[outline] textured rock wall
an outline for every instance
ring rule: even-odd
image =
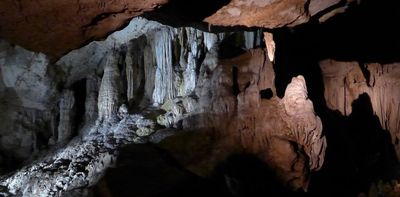
[[[397,63],[391,64],[385,64],[373,63],[363,64],[356,62],[344,62],[332,60],[325,60],[320,62],[320,66],[322,70],[325,89],[325,99],[329,108],[340,111],[343,115],[347,116],[352,113],[353,102],[358,99],[360,95],[364,93],[368,94],[374,112],[379,118],[382,128],[390,131],[392,142],[397,152],[397,157],[400,158],[400,148],[397,142],[400,136],[400,128],[399,99],[400,94],[399,85],[400,68]]]
[[[48,0],[30,1],[16,1],[0,1],[0,14],[3,19],[0,23],[0,33],[1,37],[32,50],[39,51],[51,56],[58,58],[73,49],[78,48],[89,41],[106,37],[108,33],[114,31],[127,23],[132,18],[146,11],[152,10],[167,2],[166,0],[138,1],[97,1],[93,0],[83,1],[61,1],[53,2]]]
[[[31,52],[17,46],[13,46],[5,41],[0,41],[0,117],[1,121],[0,126],[0,151],[2,159],[2,166],[11,169],[18,167],[15,164],[27,159],[32,158],[39,152],[47,148],[49,138],[57,133],[58,122],[57,118],[58,110],[57,102],[60,94],[57,90],[58,81],[56,74],[56,69],[50,65],[48,59],[44,54]]]
[[[313,18],[322,21],[338,13],[345,11],[350,3],[361,1],[349,0],[344,1],[336,0],[254,0],[208,1],[197,0],[187,1],[152,0],[142,1],[137,0],[121,1],[101,1],[97,0],[75,1],[60,0],[56,2],[48,0],[26,1],[19,1],[5,0],[0,3],[0,16],[4,19],[0,21],[0,37],[31,50],[44,53],[57,59],[66,53],[96,39],[102,39],[114,31],[122,27],[134,17],[150,11],[161,11],[156,9],[164,6],[167,14],[159,20],[175,23],[177,18],[181,18],[189,23],[196,23],[207,22],[211,25],[224,26],[246,26],[250,27],[277,28],[285,26],[295,26],[307,22]],[[171,17],[176,20],[168,21]]]

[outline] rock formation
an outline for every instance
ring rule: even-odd
[[[187,19],[198,19],[190,22],[199,22],[203,20],[211,25],[238,26],[277,28],[284,26],[295,26],[306,22],[312,17],[327,19],[337,13],[337,10],[345,10],[354,0],[343,1],[335,0],[313,0],[309,1],[303,0],[261,0],[257,1],[251,0],[242,1],[236,0],[229,2],[206,2],[195,0],[186,3],[182,1],[155,0],[145,1],[131,0],[124,2],[89,1],[81,2],[60,1],[53,3],[48,0],[40,0],[36,2],[14,1],[8,0],[0,3],[0,14],[3,19],[0,23],[0,37],[31,50],[42,52],[54,58],[58,58],[70,51],[77,48],[90,41],[104,38],[111,32],[124,26],[130,19],[143,13],[156,10],[161,7],[172,8],[177,7],[179,11],[174,11],[170,14]],[[203,17],[193,16],[194,12]]]
[[[105,65],[104,72],[99,91],[98,102],[98,111],[100,119],[109,119],[115,117],[117,113],[120,101],[120,90],[121,86],[120,75],[118,67],[118,58],[112,54],[108,56],[107,61]]]
[[[400,93],[398,87],[400,70],[397,64],[383,64],[375,63],[361,64],[357,62],[346,62],[331,60],[325,60],[320,62],[321,70],[322,68],[325,90],[325,97],[328,107],[331,109],[340,111],[343,115],[347,116],[352,113],[352,104],[361,94],[365,93],[369,95],[374,113],[378,116],[382,127],[391,132],[391,139],[397,153],[397,157],[400,158],[400,148],[397,142],[400,136],[400,119],[398,97],[399,99]]]
[[[73,121],[74,114],[75,100],[73,91],[67,90],[65,90],[62,94],[61,98],[59,102],[60,117],[60,121],[58,127],[58,132],[57,139],[58,143],[66,143],[70,139],[72,135],[74,122]]]
[[[129,115],[120,121],[108,122],[111,124],[105,124],[97,125],[91,128],[89,133],[84,140],[80,140],[76,139],[70,142],[66,147],[39,160],[32,164],[21,169],[17,172],[0,178],[1,185],[6,186],[8,191],[2,191],[5,196],[43,196],[88,195],[87,187],[93,186],[103,175],[106,169],[114,163],[118,154],[117,150],[121,146],[128,143],[138,143],[145,142],[137,135],[144,136],[151,134],[154,128],[154,123],[138,115]],[[107,136],[102,134],[107,132]]]
[[[4,16],[0,26],[0,35],[8,40],[32,50],[39,51],[58,58],[73,49],[75,49],[91,40],[103,38],[110,32],[114,31],[127,23],[130,19],[143,13],[143,12],[152,10],[167,2],[166,0],[143,1],[111,2],[90,0],[83,2],[72,2],[66,1],[53,3],[47,0],[41,0],[36,2],[25,2],[3,1],[0,5],[0,15]],[[35,43],[30,41],[35,39]]]
[[[97,104],[98,102],[98,98],[99,82],[100,82],[99,78],[95,75],[91,75],[87,77],[86,82],[86,89],[85,108],[85,122],[89,122],[97,119],[98,113],[98,108]]]
[[[173,126],[182,119],[183,128],[187,130],[200,129],[218,136],[216,145],[212,151],[206,155],[199,155],[205,162],[198,163],[189,159],[183,159],[182,162],[190,169],[199,174],[206,175],[220,162],[224,160],[230,154],[244,152],[256,155],[272,168],[277,173],[277,177],[282,183],[295,190],[302,188],[306,190],[309,178],[309,170],[318,170],[323,164],[326,145],[326,141],[322,134],[322,125],[319,117],[315,115],[312,103],[307,96],[307,90],[303,76],[295,77],[287,87],[285,95],[282,100],[275,96],[274,77],[273,67],[263,50],[254,50],[234,59],[220,62],[213,70],[209,70],[206,78],[198,77],[206,84],[200,85],[196,96],[198,100],[190,100],[193,106],[198,106],[195,111],[187,108],[189,96],[167,102],[161,107],[168,112],[164,115],[160,116],[158,122],[167,126]],[[185,152],[178,151],[177,158],[185,158]],[[299,153],[297,149],[301,150],[305,153]],[[209,67],[203,63],[202,67]],[[166,142],[166,148],[170,143]]]

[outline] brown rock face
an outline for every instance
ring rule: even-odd
[[[313,16],[323,12],[327,9],[339,3],[339,0],[313,0],[309,1],[305,0],[234,0],[209,17],[204,20],[212,25],[231,26],[240,25],[250,27],[255,27],[253,26],[268,28],[277,28],[285,26],[295,26],[306,22]]]
[[[198,139],[208,139],[210,137],[204,137],[191,140],[180,140],[176,136],[175,140],[164,142],[175,146],[172,151],[189,169],[199,174],[209,173],[217,164],[232,154],[243,153],[255,155],[264,162],[276,173],[276,177],[284,185],[294,190],[301,189],[307,189],[310,171],[319,169],[322,165],[324,160],[326,144],[325,137],[322,136],[322,125],[319,117],[315,115],[312,102],[308,99],[305,79],[301,76],[295,77],[286,89],[285,96],[281,99],[275,96],[274,75],[273,67],[267,56],[267,52],[262,50],[253,50],[236,58],[229,60],[221,60],[218,66],[211,70],[205,71],[203,77],[198,80],[205,82],[197,92],[208,92],[207,96],[199,96],[199,105],[204,113],[189,115],[183,124],[186,129],[201,129],[209,132],[215,142],[211,144],[207,144],[206,140],[197,143]],[[190,151],[184,154],[180,148],[188,145],[176,146],[177,141],[185,141],[190,142],[190,147],[202,146],[201,151]]]
[[[21,1],[5,0],[0,2],[0,37],[31,50],[41,52],[54,57],[59,57],[69,51],[75,49],[92,40],[103,38],[111,32],[114,31],[122,26],[133,17],[154,9],[167,2],[167,0],[158,0],[142,1],[138,0],[120,1],[91,0],[79,1],[71,1],[65,0],[55,1],[49,0],[27,1]]]
[[[400,67],[398,63],[392,64],[377,64],[379,63],[360,64],[356,62],[342,62],[331,60],[325,60],[319,63],[323,74],[325,89],[325,99],[329,108],[340,111],[343,115],[348,116],[352,114],[355,101],[359,99],[360,95],[367,94],[369,98],[373,112],[378,116],[382,128],[390,131],[392,143],[394,145],[398,158],[400,158],[400,147],[398,142],[400,138],[400,102],[398,98],[400,97]]]
[[[289,25],[294,26],[308,21],[308,14],[304,8],[307,1],[303,0],[283,0],[279,1],[269,0],[264,0],[260,1],[256,0],[233,0],[227,5],[205,20],[207,22],[216,25],[228,26],[241,25],[250,27],[255,26],[269,28],[275,28]]]
[[[68,1],[64,0],[56,1],[47,0],[29,1],[21,1],[5,0],[0,2],[0,37],[32,51],[41,52],[56,58],[93,40],[102,39],[125,24],[132,18],[167,4],[171,9],[158,18],[167,23],[175,23],[176,17],[180,18],[189,23],[207,22],[211,25],[226,26],[239,26],[273,28],[277,28],[285,26],[295,26],[307,22],[311,17],[316,16],[325,20],[336,13],[331,10],[335,5],[337,9],[346,7],[351,0],[344,3],[338,0],[238,0],[214,2],[205,2],[198,0],[189,1],[177,0],[173,1],[165,0],[154,0],[142,1],[138,0],[116,1],[95,0],[77,1]],[[326,11],[332,11],[328,14],[324,17]]]

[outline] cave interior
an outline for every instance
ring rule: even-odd
[[[396,2],[365,0],[302,0],[290,1],[224,0],[218,1],[154,0],[144,3],[134,0],[118,11],[119,2],[89,1],[79,5],[78,16],[91,22],[73,30],[79,19],[71,17],[70,3],[49,6],[47,0],[38,0],[43,3],[36,11],[28,2],[0,3],[0,14],[5,20],[0,25],[0,195],[11,196],[299,196],[400,196],[400,40],[396,40],[400,32],[396,26],[400,16]],[[47,20],[38,13],[52,14],[58,10],[69,12]],[[21,17],[10,14],[8,5],[20,10]],[[42,33],[42,23],[50,27]]]

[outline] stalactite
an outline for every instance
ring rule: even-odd
[[[182,52],[181,58],[185,58],[185,60],[180,63],[185,62],[184,66],[182,87],[179,96],[190,95],[188,94],[192,93],[196,85],[197,77],[196,70],[199,66],[199,59],[202,52],[203,34],[201,31],[191,28],[185,28],[186,33],[187,37],[187,43],[184,43],[184,48]],[[207,44],[212,45],[211,42]]]
[[[145,78],[144,93],[145,102],[150,102],[148,103],[154,102],[153,99],[153,92],[155,88],[155,75],[156,71],[155,68],[154,59],[152,51],[152,49],[150,46],[146,46],[144,49],[143,53],[144,73]]]
[[[261,31],[259,30],[255,31],[246,31],[243,33],[244,39],[244,47],[247,49],[253,49],[259,46],[260,46],[261,42]]]
[[[209,50],[211,50],[219,40],[219,38],[217,34],[210,33],[206,32],[204,32],[203,35],[204,40],[204,44],[209,52]]]
[[[60,119],[58,129],[58,138],[57,142],[60,143],[65,143],[70,138],[72,134],[72,130],[73,120],[72,121],[73,115],[73,109],[75,102],[74,94],[73,91],[69,90],[65,90],[62,95],[59,103],[60,113]]]
[[[125,60],[126,69],[127,85],[127,98],[129,102],[134,96],[134,75],[133,62],[133,58],[130,50],[128,50]]]
[[[250,49],[254,48],[255,42],[254,44],[255,38],[255,33],[253,32],[249,32],[245,31],[244,34],[245,44],[244,42],[245,46],[246,49]]]
[[[104,72],[100,87],[98,99],[98,103],[99,119],[109,119],[115,117],[117,113],[119,105],[120,90],[121,82],[118,66],[117,67],[118,61],[118,56],[114,55],[109,55],[104,69]]]
[[[175,94],[174,81],[174,75],[172,61],[172,32],[168,29],[169,30],[158,31],[154,34],[152,46],[155,54],[156,65],[155,82],[155,86],[153,94],[153,100],[156,105],[161,104],[166,100],[174,98]]]

